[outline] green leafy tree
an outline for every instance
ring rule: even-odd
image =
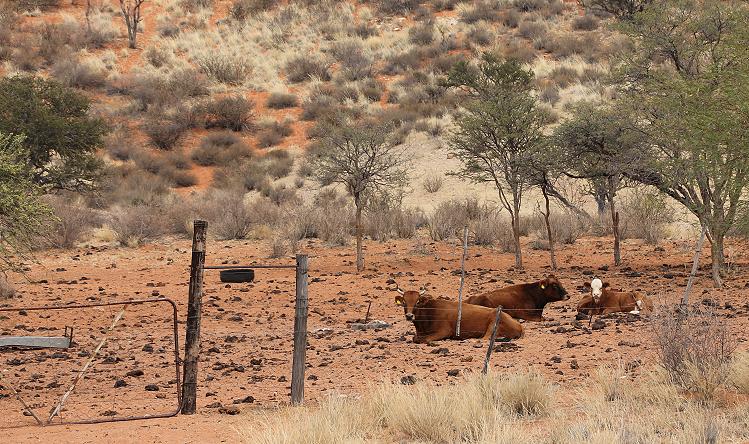
[[[567,176],[579,179],[586,179],[589,185],[588,193],[603,201],[604,207],[608,205],[614,240],[613,256],[615,265],[621,265],[621,237],[617,204],[617,193],[632,182],[625,174],[633,163],[640,162],[643,155],[643,136],[621,110],[589,104],[582,104],[573,109],[571,118],[561,124],[555,129],[554,136],[555,143],[562,152],[560,164]]]
[[[721,274],[725,267],[724,238],[736,221],[749,185],[749,55],[749,14],[747,6],[741,3],[683,0],[662,0],[654,3],[621,27],[634,43],[634,51],[622,62],[619,80],[623,94],[623,103],[635,114],[640,131],[647,136],[648,145],[642,160],[632,163],[625,173],[628,177],[657,188],[683,205],[707,228],[712,252],[712,275],[716,285],[722,285]]]
[[[578,3],[585,8],[585,9],[595,13],[604,13],[613,15],[621,19],[630,19],[636,14],[643,11],[653,0],[578,0]]]
[[[24,144],[27,148],[25,162],[32,172],[33,181],[47,189],[79,189],[91,187],[98,177],[101,164],[94,151],[101,145],[107,127],[102,120],[89,115],[90,102],[85,96],[56,82],[39,78],[18,76],[0,80],[0,132],[7,134],[25,134],[26,138]]]
[[[356,233],[357,271],[362,271],[364,267],[362,213],[375,193],[399,187],[406,183],[407,179],[402,148],[395,146],[388,141],[388,134],[392,131],[390,126],[368,121],[350,122],[345,120],[324,124],[316,155],[313,159],[313,166],[317,179],[322,183],[338,183],[344,186],[347,192],[353,199],[355,207],[355,227]]]
[[[462,162],[462,167],[457,174],[479,183],[491,183],[496,186],[502,206],[510,213],[515,247],[515,261],[518,268],[523,268],[520,238],[520,210],[524,194],[531,185],[532,170],[529,166],[532,156],[537,155],[539,148],[543,143],[543,130],[547,117],[538,107],[532,92],[533,84],[533,73],[514,61],[502,61],[493,54],[485,53],[477,67],[464,62],[458,63],[448,74],[446,85],[463,91],[462,110],[457,117],[455,130],[448,141],[452,154]]]
[[[0,273],[9,269],[17,270],[19,261],[30,249],[38,237],[45,232],[48,222],[53,219],[52,212],[41,200],[41,188],[34,183],[25,162],[28,152],[23,146],[23,136],[12,136],[0,133]]]

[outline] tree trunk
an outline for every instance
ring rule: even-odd
[[[608,194],[606,188],[601,184],[599,180],[595,180],[593,184],[594,199],[596,203],[598,216],[600,221],[604,221],[606,202]]]
[[[613,253],[614,257],[614,263],[617,267],[621,265],[620,237],[619,222],[619,214],[616,208],[615,200],[616,190],[616,185],[614,182],[614,178],[610,177],[608,179],[608,197],[610,208],[612,224],[612,232],[614,239],[614,249]]]
[[[523,269],[522,255],[520,239],[520,221],[519,208],[516,208],[512,215],[512,225],[514,242],[515,252],[515,267],[518,269]]]
[[[543,214],[546,226],[549,245],[550,259],[552,268],[555,272],[557,269],[557,264],[556,262],[553,235],[550,223],[550,202],[546,187],[542,187],[542,192],[545,200],[545,204],[546,212]]]
[[[721,233],[714,233],[713,231],[711,241],[711,250],[712,272],[712,277],[715,284],[718,288],[722,287],[722,273],[725,266],[724,243],[725,234]]]
[[[356,213],[355,219],[356,243],[356,262],[357,272],[360,272],[364,270],[364,262],[362,240],[363,235],[362,232],[362,212],[361,203],[358,198],[355,199]]]

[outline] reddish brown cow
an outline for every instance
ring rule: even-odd
[[[494,308],[500,306],[513,318],[534,321],[543,321],[543,309],[547,303],[569,299],[569,295],[560,282],[554,275],[550,275],[545,279],[531,283],[514,285],[483,294],[470,297],[466,300],[467,303]]]
[[[642,311],[647,312],[652,312],[653,308],[652,302],[643,294],[636,292],[630,292],[618,291],[611,289],[609,283],[596,278],[591,282],[585,282],[584,286],[590,290],[591,294],[584,297],[578,305],[578,312],[587,315],[601,315],[619,312],[627,312],[638,313]]]
[[[439,340],[456,338],[456,329],[458,306],[457,302],[433,298],[425,294],[425,290],[419,291],[404,291],[398,288],[398,294],[395,298],[395,302],[403,307],[406,319],[412,321],[416,329],[414,343],[426,343]],[[496,310],[469,304],[464,304],[462,310],[460,338],[490,338],[496,316]],[[522,337],[524,333],[523,325],[502,311],[496,337],[515,339]]]

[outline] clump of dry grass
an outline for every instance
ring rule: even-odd
[[[4,273],[0,273],[0,300],[3,300],[12,298],[16,295],[16,291],[12,284],[9,283]]]
[[[729,379],[730,383],[741,393],[745,394],[749,394],[749,353],[745,352],[735,355],[731,368],[731,371]]]
[[[120,207],[116,208],[111,211],[111,226],[115,234],[115,238],[122,246],[135,247],[153,241],[157,239],[166,233],[166,222],[163,217],[162,211],[160,207],[155,205],[135,205],[128,207]]]

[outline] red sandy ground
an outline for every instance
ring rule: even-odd
[[[481,340],[443,341],[435,345],[412,344],[413,326],[403,318],[402,309],[394,304],[386,282],[393,274],[402,288],[416,288],[427,283],[433,295],[457,296],[460,247],[452,243],[431,243],[423,239],[381,243],[367,242],[367,271],[356,275],[351,247],[332,248],[311,240],[303,248],[310,256],[310,296],[307,400],[313,402],[333,392],[359,394],[381,381],[397,381],[410,374],[420,381],[441,384],[457,381],[446,373],[457,368],[461,374],[480,369],[486,346]],[[7,442],[240,442],[239,432],[262,413],[287,404],[289,398],[294,302],[294,270],[258,270],[255,284],[220,284],[217,271],[206,273],[197,416],[86,426],[65,425],[41,429],[20,408],[7,390],[0,390],[0,426]],[[681,297],[691,263],[691,244],[666,241],[660,248],[628,240],[623,246],[624,268],[601,269],[612,262],[609,238],[585,238],[559,252],[559,276],[573,298],[546,307],[547,322],[526,323],[526,336],[493,356],[493,371],[509,373],[533,367],[564,388],[583,387],[590,371],[605,363],[622,363],[635,374],[654,361],[654,349],[644,331],[646,321],[627,314],[606,319],[603,330],[589,331],[586,322],[576,324],[574,307],[583,295],[579,287],[594,274],[610,281],[614,287],[643,290],[658,303],[670,303]],[[174,239],[134,249],[104,247],[45,253],[28,271],[29,283],[16,278],[20,296],[3,304],[12,307],[140,299],[157,293],[178,303],[180,343],[184,341],[190,241]],[[92,367],[68,401],[62,415],[64,421],[113,415],[122,416],[167,412],[177,405],[170,318],[167,305],[137,305],[128,308]],[[118,306],[97,309],[0,313],[0,334],[55,335],[67,324],[75,327],[75,347],[55,354],[53,350],[0,352],[0,371],[39,415],[46,418],[119,310]],[[727,248],[731,269],[725,290],[713,289],[707,267],[702,268],[692,294],[693,301],[714,300],[739,341],[739,349],[747,350],[749,263],[745,242],[732,241]],[[547,252],[526,250],[524,272],[512,270],[513,256],[490,248],[471,247],[467,265],[466,295],[504,285],[537,280],[549,272]],[[267,259],[268,244],[258,241],[208,241],[207,263],[293,263],[293,258]],[[371,317],[394,324],[381,331],[354,331],[346,323],[363,318],[371,300]],[[239,406],[240,414],[232,417],[219,413],[219,406]],[[248,396],[254,397],[254,403],[232,403]],[[125,376],[130,370],[143,370],[143,376]],[[113,388],[117,379],[125,380],[126,387]],[[148,384],[158,385],[158,391],[145,391]]]

